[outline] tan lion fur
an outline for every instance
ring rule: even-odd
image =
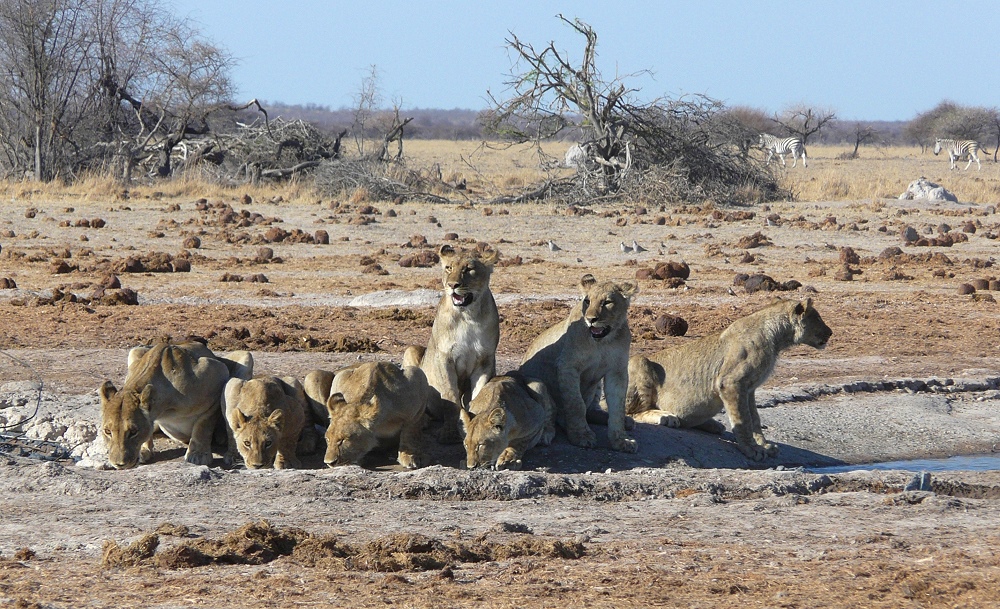
[[[599,282],[589,273],[581,278],[580,286],[584,297],[582,302],[573,306],[565,320],[550,327],[531,344],[519,369],[525,376],[541,379],[546,385],[556,406],[556,421],[565,431],[571,443],[578,446],[591,447],[596,446],[596,436],[587,423],[587,410],[599,408],[602,384],[608,409],[608,437],[613,450],[636,452],[637,443],[625,433],[625,398],[628,382],[627,370],[631,337],[627,315],[631,299],[639,290],[633,282]]]
[[[325,462],[329,467],[359,463],[363,457],[378,446],[398,441],[398,463],[409,469],[421,467],[422,435],[426,405],[432,393],[422,369],[412,366],[400,367],[390,362],[366,362],[338,371],[332,382],[327,405],[329,424],[325,435],[327,446]]]
[[[248,469],[258,469],[272,466],[276,469],[301,467],[295,451],[307,419],[307,408],[306,397],[301,384],[293,377],[263,376],[249,380],[234,378],[227,382],[224,393],[224,410],[229,429],[229,443],[225,461],[226,466],[233,464],[237,450]]]
[[[444,291],[438,305],[427,348],[409,347],[404,354],[404,365],[420,365],[431,387],[437,390],[441,398],[428,404],[429,412],[433,417],[444,421],[439,440],[447,443],[460,442],[458,431],[458,410],[469,403],[496,372],[495,354],[499,340],[499,315],[489,284],[492,271],[500,255],[496,250],[478,251],[456,250],[449,245],[443,245],[439,250]]]
[[[755,391],[771,374],[781,351],[793,346],[805,344],[820,349],[824,348],[832,333],[813,306],[811,298],[803,301],[780,300],[761,310],[735,321],[722,332],[694,340],[683,346],[665,349],[649,357],[636,355],[630,359],[627,411],[636,421],[676,427],[693,427],[720,434],[725,428],[712,417],[725,409],[739,448],[748,458],[757,460],[776,455],[779,449],[764,439],[755,400]]]
[[[99,389],[102,407],[101,433],[108,449],[109,462],[117,469],[130,468],[149,461],[153,454],[153,433],[158,429],[172,439],[187,445],[186,462],[209,466],[213,458],[211,444],[213,430],[220,417],[223,387],[230,377],[230,368],[201,343],[193,342],[174,344],[167,341],[159,341],[151,347],[138,347],[130,351],[128,371],[123,387],[119,391],[110,380],[106,380]],[[231,361],[238,364],[243,372],[252,372],[252,358],[248,352],[238,352],[231,355]]]
[[[524,453],[539,444],[548,445],[555,435],[554,420],[554,405],[545,384],[536,379],[529,379],[514,373],[492,378],[471,402],[469,411],[460,410],[461,429],[466,451],[468,468],[492,467],[498,470],[521,468]]]

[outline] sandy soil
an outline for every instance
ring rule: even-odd
[[[0,293],[0,426],[23,432],[34,454],[0,453],[0,600],[19,607],[218,606],[519,606],[530,600],[540,606],[714,606],[739,602],[751,607],[983,607],[1000,598],[997,523],[1000,474],[955,472],[920,483],[904,472],[810,475],[801,466],[991,451],[1000,438],[997,305],[988,289],[960,296],[959,284],[996,278],[993,252],[1000,225],[992,207],[887,201],[773,204],[768,209],[624,207],[594,210],[544,206],[483,207],[377,203],[227,200],[11,201],[0,221],[0,277],[17,285]],[[533,336],[565,315],[582,274],[627,280],[663,261],[685,261],[692,271],[684,285],[643,278],[630,314],[635,352],[650,352],[718,330],[769,302],[776,292],[748,293],[733,282],[737,273],[761,273],[803,286],[780,296],[812,299],[835,334],[827,350],[790,349],[758,396],[767,435],[782,447],[777,459],[749,464],[726,436],[637,425],[638,454],[576,449],[561,438],[528,454],[523,472],[469,472],[459,468],[460,447],[431,445],[438,466],[402,473],[383,454],[360,468],[323,469],[315,456],[302,471],[259,472],[188,466],[177,446],[159,441],[157,462],[125,472],[103,470],[96,388],[105,379],[124,380],[126,349],[164,335],[205,337],[214,350],[252,349],[259,373],[294,375],[365,359],[399,359],[404,345],[427,341],[439,284],[437,268],[401,267],[400,259],[436,248],[447,239],[462,246],[486,240],[504,254],[491,282],[501,310],[500,369],[514,368]],[[949,246],[906,246],[899,236],[906,226],[934,238],[944,224],[968,239]],[[661,314],[681,315],[690,325],[686,337],[663,337],[654,324]],[[137,295],[138,306],[110,303],[130,295],[100,286],[113,274]],[[39,450],[67,446],[74,459],[43,462]],[[648,252],[623,254],[618,244],[636,239]]]

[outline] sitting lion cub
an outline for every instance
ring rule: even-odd
[[[226,466],[232,466],[237,449],[248,469],[258,469],[272,466],[276,469],[301,467],[296,454],[296,448],[307,420],[306,399],[301,383],[291,377],[264,376],[246,381],[236,378],[228,380],[224,393],[224,413],[229,426],[229,443],[224,462]]]
[[[461,426],[467,457],[468,469],[491,467],[498,469],[521,469],[521,459],[524,453],[538,444],[548,445],[555,435],[554,420],[554,405],[543,382],[513,374],[495,377],[488,382],[472,402],[468,413],[464,408],[460,412]]]
[[[493,268],[499,258],[499,252],[491,249],[482,254],[477,251],[455,250],[449,245],[442,245],[439,252],[443,274],[444,293],[438,305],[429,342],[425,349],[413,346],[407,348],[403,358],[404,365],[419,366],[425,373],[428,383],[440,393],[441,400],[432,400],[427,409],[433,417],[445,421],[438,440],[445,443],[459,442],[458,411],[471,400],[494,375],[496,367],[495,353],[499,342],[499,314],[489,284]]]
[[[426,377],[420,368],[412,366],[399,367],[390,362],[367,362],[340,370],[333,379],[327,404],[329,423],[325,436],[327,444],[325,463],[331,467],[347,464],[356,464],[369,452],[382,443],[388,443],[398,440],[398,463],[409,469],[420,467],[421,439],[425,409],[431,393]]]
[[[737,320],[720,333],[700,338],[680,347],[665,349],[648,358],[636,355],[630,359],[627,411],[636,421],[676,427],[693,427],[720,434],[725,428],[712,418],[725,408],[739,449],[749,458],[759,460],[776,455],[779,449],[765,440],[755,402],[755,391],[772,373],[780,352],[794,345],[805,344],[822,350],[833,333],[813,307],[811,298],[803,302],[780,300],[757,312]]]
[[[571,444],[590,448],[596,445],[596,436],[587,423],[587,410],[599,408],[602,381],[608,409],[608,435],[612,449],[635,453],[637,446],[635,440],[627,436],[625,429],[625,398],[628,381],[628,362],[631,337],[627,316],[631,298],[639,291],[634,283],[597,282],[593,275],[587,274],[581,278],[580,284],[584,297],[581,304],[573,306],[565,320],[552,326],[534,340],[527,352],[519,371],[526,376],[543,380],[548,388],[556,407],[556,421],[566,432]]]
[[[211,443],[213,431],[221,412],[220,404],[224,386],[229,379],[231,368],[241,374],[252,374],[253,360],[248,352],[235,352],[223,358],[215,356],[203,343],[193,342],[177,344],[162,340],[151,347],[136,347],[129,352],[127,376],[123,387],[119,391],[109,379],[99,389],[102,407],[102,421],[101,432],[108,449],[109,462],[117,469],[131,468],[151,460],[153,453],[153,434],[157,428],[172,439],[187,445],[185,460],[194,464],[209,465],[213,458]]]

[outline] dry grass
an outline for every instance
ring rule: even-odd
[[[862,148],[858,159],[846,160],[836,158],[852,148],[845,146],[809,146],[810,167],[778,168],[782,187],[789,189],[799,201],[872,201],[898,197],[912,181],[923,175],[958,195],[960,201],[984,204],[1000,203],[1000,166],[983,154],[983,170],[950,171],[947,156],[922,153],[915,147]],[[488,147],[477,141],[413,140],[405,143],[405,156],[410,169],[425,169],[438,165],[445,181],[466,180],[475,196],[489,197],[511,193],[538,183],[547,177],[545,167],[559,175],[568,175],[573,170],[551,167],[553,160],[560,161],[569,144],[565,142],[548,142],[542,147],[548,158],[541,157],[532,146]],[[227,186],[192,177],[179,177],[146,185],[138,184],[129,189],[128,196],[134,198],[219,198],[229,200],[247,194],[256,199],[271,199],[279,196],[288,201],[313,201],[322,197],[309,181],[294,181],[277,184]],[[16,181],[0,181],[0,199],[90,200],[124,199],[124,190],[116,181],[92,174],[70,184],[55,182],[44,184]],[[354,202],[370,199],[367,193],[352,192],[344,194]]]
[[[981,172],[975,169],[950,171],[947,155],[935,156],[929,151],[922,154],[918,147],[861,148],[860,157],[852,160],[839,160],[837,156],[850,151],[852,147],[834,146],[810,146],[808,150],[810,166],[806,169],[789,167],[782,172],[782,185],[790,189],[798,199],[803,201],[876,200],[884,198],[897,198],[913,180],[923,176],[955,193],[962,202],[986,204],[1000,202],[1000,166],[982,156],[983,166]]]

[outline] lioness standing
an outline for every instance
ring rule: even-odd
[[[772,373],[780,352],[794,345],[805,344],[822,350],[833,334],[813,306],[810,298],[803,302],[779,300],[766,308],[738,320],[719,333],[701,338],[679,347],[665,349],[649,357],[635,356],[630,359],[627,411],[636,421],[675,427],[692,427],[715,433],[725,430],[713,417],[725,408],[739,449],[748,457],[756,461],[776,455],[779,449],[764,439],[755,400],[755,391]]]
[[[131,350],[128,359],[128,372],[123,387],[119,391],[109,379],[99,389],[102,408],[101,432],[108,449],[109,462],[117,469],[130,468],[149,461],[153,454],[153,433],[157,428],[172,439],[188,446],[184,460],[195,464],[209,465],[213,458],[211,443],[214,428],[221,415],[220,404],[224,387],[230,376],[230,367],[201,343],[195,342],[177,344],[161,341],[151,347],[137,347]],[[236,352],[228,357],[230,365],[242,374],[252,374],[252,358],[248,352]]]
[[[442,245],[439,251],[443,276],[444,294],[439,302],[428,345],[423,351],[418,347],[409,347],[404,354],[403,365],[419,365],[425,374],[428,382],[440,395],[441,400],[432,400],[427,409],[432,416],[444,421],[439,438],[440,442],[453,443],[461,441],[458,430],[458,410],[469,403],[495,374],[496,368],[495,354],[499,341],[499,313],[488,283],[494,266],[499,258],[499,252],[491,250],[481,253],[477,251],[456,250],[449,245]]]
[[[635,453],[638,444],[625,432],[625,397],[628,384],[628,362],[631,337],[627,316],[631,299],[639,290],[634,283],[597,282],[593,275],[587,274],[581,278],[580,285],[584,297],[581,303],[571,309],[566,319],[550,327],[531,344],[518,371],[526,376],[541,379],[548,388],[556,407],[556,421],[566,432],[571,444],[590,448],[596,445],[596,436],[587,423],[586,410],[599,408],[602,382],[608,410],[608,436],[612,449]]]

